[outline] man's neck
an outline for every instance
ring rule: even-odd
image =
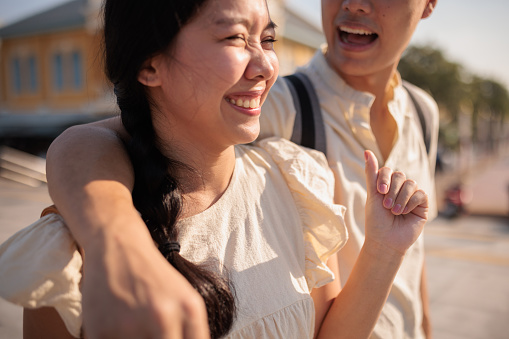
[[[370,110],[370,123],[372,131],[375,137],[384,161],[388,158],[396,140],[397,130],[397,125],[388,108],[388,103],[393,99],[394,93],[394,88],[397,83],[396,66],[373,75],[359,76],[355,76],[341,75],[347,84],[358,91],[368,92],[374,95],[375,99]]]
[[[372,112],[380,112],[386,108],[389,101],[392,100],[394,83],[393,81],[396,75],[396,67],[392,67],[385,70],[378,72],[375,74],[371,74],[359,76],[353,76],[346,74],[339,74],[349,86],[359,91],[371,93],[375,96],[375,101],[372,106]]]

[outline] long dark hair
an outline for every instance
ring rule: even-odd
[[[104,43],[106,75],[114,85],[123,125],[132,138],[126,144],[135,171],[135,182],[133,192],[133,201],[163,255],[191,284],[203,296],[207,309],[211,338],[217,338],[226,334],[232,326],[235,313],[235,300],[233,291],[227,279],[194,264],[181,257],[177,251],[169,250],[167,244],[177,240],[177,229],[175,225],[182,207],[182,191],[176,179],[176,172],[185,169],[184,165],[163,155],[158,147],[151,117],[151,107],[144,86],[136,80],[143,63],[149,58],[168,50],[182,27],[188,23],[209,0],[106,0],[104,7]]]

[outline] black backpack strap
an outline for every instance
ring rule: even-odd
[[[292,134],[291,141],[297,144],[320,151],[326,154],[326,149],[325,128],[318,98],[313,85],[307,76],[303,73],[297,72],[297,73],[283,77],[286,81],[291,93],[296,111],[296,115]]]
[[[403,86],[407,91],[414,105],[416,114],[417,120],[421,127],[424,141],[427,153],[429,154],[431,141],[431,113],[427,108],[428,106],[419,95],[416,94],[412,84],[411,84],[403,80]]]

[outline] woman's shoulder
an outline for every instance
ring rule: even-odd
[[[311,166],[318,166],[328,168],[328,164],[325,155],[321,152],[298,145],[286,139],[278,137],[270,137],[257,141],[254,146],[262,149],[269,153],[276,161],[297,161],[307,163]]]
[[[272,170],[277,169],[282,173],[291,188],[297,184],[305,184],[309,189],[322,191],[328,197],[332,197],[334,190],[334,176],[328,165],[327,159],[324,154],[318,151],[300,146],[288,140],[277,137],[273,137],[260,140],[248,147],[248,153],[254,153],[263,158],[270,164],[266,165]]]
[[[286,161],[293,161],[308,165],[309,166],[316,166],[328,169],[328,164],[325,155],[321,152],[298,145],[284,138],[278,137],[270,137],[268,138],[260,139],[250,144],[236,146],[248,154],[258,154],[265,157],[269,157],[277,162]]]
[[[287,140],[279,138],[270,138],[259,141],[256,146],[264,152],[269,155],[284,179],[291,193],[302,223],[302,229],[306,251],[306,269],[305,275],[309,290],[322,286],[333,279],[333,275],[326,265],[327,259],[344,245],[348,237],[348,233],[344,221],[345,207],[334,203],[334,176],[323,153],[299,146]]]

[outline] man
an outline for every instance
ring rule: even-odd
[[[322,0],[322,20],[327,46],[317,52],[310,62],[298,70],[308,76],[316,90],[324,120],[328,162],[336,177],[335,198],[337,203],[347,206],[346,218],[349,234],[349,242],[338,254],[342,283],[346,281],[364,242],[364,206],[366,198],[363,176],[363,149],[372,149],[381,164],[404,172],[408,177],[417,181],[431,197],[432,206],[431,217],[436,214],[434,194],[434,176],[438,127],[438,110],[434,101],[422,90],[414,89],[428,105],[428,110],[434,114],[431,120],[432,139],[429,156],[426,152],[421,129],[415,117],[414,106],[402,84],[397,69],[401,56],[408,44],[420,20],[431,15],[437,2],[426,0],[393,0],[389,1],[369,0]],[[429,320],[422,236],[407,254],[373,334],[374,338],[414,338],[431,337]],[[286,82],[280,78],[271,90],[261,116],[261,138],[275,135],[291,139],[296,111]],[[394,205],[393,212],[399,207]]]
[[[421,131],[414,117],[413,107],[396,70],[400,58],[420,20],[429,16],[436,5],[437,0],[322,0],[322,16],[327,48],[318,52],[310,63],[300,70],[310,78],[318,94],[324,120],[329,164],[336,177],[335,200],[348,208],[346,219],[350,240],[338,254],[341,283],[345,283],[364,241],[364,211],[366,196],[364,180],[364,149],[373,150],[380,163],[403,172],[433,196],[434,159],[438,124],[436,104],[423,92],[419,93],[428,103],[435,116],[433,120],[433,140],[428,157]],[[85,266],[83,290],[93,297],[84,300],[85,320],[97,325],[86,329],[91,337],[159,337],[160,332],[184,333],[186,338],[202,338],[205,321],[199,298],[173,269],[166,270],[156,248],[139,252],[140,244],[152,241],[147,231],[134,224],[142,222],[134,209],[126,211],[125,206],[132,203],[127,187],[132,189],[132,174],[124,164],[129,162],[116,133],[122,133],[117,121],[75,128],[64,133],[48,152],[48,173],[50,193],[76,238],[87,254],[90,270]],[[373,334],[374,338],[420,338],[431,335],[429,329],[422,238],[407,253]],[[286,84],[279,80],[270,93],[261,116],[262,137],[277,135],[289,138],[294,125],[295,108]],[[118,152],[98,146],[97,139],[103,139],[100,145],[117,144]],[[105,304],[113,311],[106,314],[100,305]],[[125,186],[119,190],[118,177],[131,179],[120,180]],[[396,213],[402,213],[396,206],[388,206]],[[109,215],[101,214],[108,205]],[[129,324],[119,330],[118,323]],[[83,201],[80,208],[75,207],[77,201]],[[379,187],[380,192],[386,191],[386,187]],[[67,183],[60,188],[56,183]],[[109,290],[97,286],[108,286]]]
[[[312,60],[298,71],[307,75],[315,87],[324,120],[328,162],[336,177],[335,203],[347,206],[346,218],[349,234],[349,242],[338,254],[342,283],[346,281],[364,241],[364,206],[366,195],[363,177],[363,149],[373,150],[381,164],[404,172],[408,177],[417,181],[429,194],[434,204],[434,177],[437,139],[438,135],[438,110],[434,101],[423,91],[416,92],[429,106],[429,111],[433,112],[432,125],[432,139],[429,155],[427,155],[421,130],[415,117],[414,106],[402,84],[396,68],[420,20],[431,15],[437,2],[426,0],[393,0],[389,1],[369,0],[322,0],[322,20],[327,46],[316,53]],[[424,332],[427,337],[431,337],[429,320],[423,242],[421,238],[407,254],[373,334],[374,338],[422,338]],[[279,79],[272,89],[261,116],[261,138],[274,135],[290,139],[295,119],[295,108],[286,82]],[[436,215],[436,208],[433,204],[431,215]]]

